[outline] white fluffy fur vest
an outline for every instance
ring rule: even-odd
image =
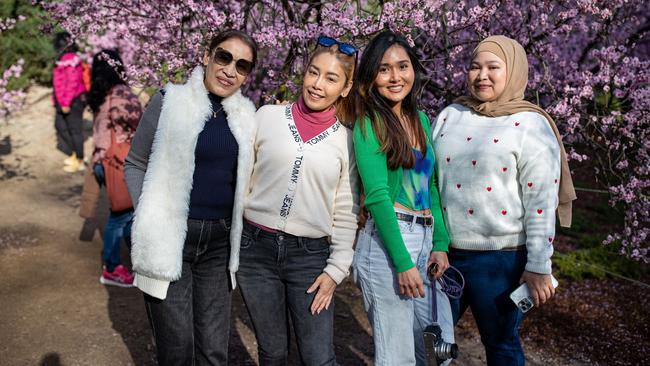
[[[139,202],[135,214],[132,235],[132,259],[134,270],[139,274],[162,281],[173,281],[180,278],[182,266],[182,253],[186,236],[190,194],[192,188],[195,163],[194,153],[199,134],[212,113],[212,107],[203,80],[203,67],[197,66],[189,79],[184,85],[167,84],[165,88],[165,95]],[[235,284],[234,275],[239,265],[239,251],[243,222],[243,211],[245,192],[251,174],[255,107],[250,100],[238,92],[222,100],[229,127],[238,144],[237,176],[230,237],[231,243],[230,268],[233,288]]]

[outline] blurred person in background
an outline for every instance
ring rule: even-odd
[[[87,73],[88,67],[77,54],[78,48],[71,35],[65,31],[56,34],[54,41],[54,47],[57,54],[57,59],[53,72],[53,103],[56,109],[55,118],[55,127],[57,135],[57,148],[68,156],[64,161],[64,171],[71,173],[84,170],[84,162],[82,125],[83,121],[82,116],[86,104],[85,95],[89,88]]]
[[[124,162],[143,111],[138,98],[126,84],[124,66],[119,54],[112,50],[103,50],[95,55],[93,59],[91,78],[92,84],[87,100],[94,115],[93,134],[94,149],[91,160],[93,171],[98,183],[106,186],[110,205],[110,213],[103,235],[103,270],[100,279],[101,284],[128,287],[133,287],[133,274],[121,263],[120,252],[120,244],[123,238],[130,247],[131,227],[134,215],[134,210],[124,178]]]

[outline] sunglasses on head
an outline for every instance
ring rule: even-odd
[[[253,70],[253,64],[250,60],[242,59],[235,60],[231,52],[221,48],[217,48],[214,53],[213,57],[213,61],[219,65],[224,66],[228,66],[234,61],[236,71],[243,76],[247,76]]]
[[[358,52],[358,48],[348,43],[341,42],[331,37],[321,35],[318,39],[317,44],[326,47],[330,47],[336,44],[338,47],[339,52],[349,56],[353,56]]]

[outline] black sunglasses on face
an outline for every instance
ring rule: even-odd
[[[238,73],[243,76],[247,76],[252,71],[253,67],[253,63],[249,60],[243,59],[234,60],[232,53],[226,50],[221,48],[217,48],[213,56],[213,61],[219,65],[224,66],[228,66],[234,61],[235,63],[235,68]]]
[[[322,46],[326,47],[330,47],[336,44],[338,47],[339,52],[349,56],[353,56],[358,52],[358,48],[352,45],[347,43],[341,42],[331,37],[321,35],[318,39],[317,43]]]

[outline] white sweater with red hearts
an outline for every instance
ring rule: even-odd
[[[432,130],[432,134],[437,161],[438,181],[442,204],[451,241],[450,247],[469,250],[492,250],[511,249],[526,244],[527,256],[526,271],[547,274],[551,273],[552,244],[555,233],[555,213],[558,203],[558,191],[561,168],[559,144],[545,117],[535,112],[523,112],[501,117],[488,117],[480,115],[461,105],[453,104],[444,109],[437,117]]]

